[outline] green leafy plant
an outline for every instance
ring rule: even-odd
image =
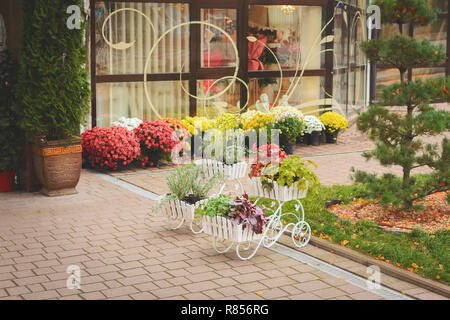
[[[171,192],[170,198],[174,199],[181,200],[193,203],[206,198],[209,192],[215,185],[219,181],[223,178],[221,174],[216,174],[211,177],[208,177],[201,167],[194,164],[189,164],[187,165],[183,165],[176,168],[167,179],[167,183]]]
[[[289,118],[284,118],[279,120],[274,123],[274,128],[280,130],[280,144],[285,144],[294,143],[298,137],[303,134],[303,129],[304,123],[297,118],[291,117],[287,117]]]
[[[310,164],[316,167],[316,164],[310,160],[304,160],[299,156],[294,155],[284,158],[280,163],[278,168],[271,164],[264,168],[261,175],[261,181],[264,188],[269,191],[273,189],[273,183],[276,182],[281,186],[292,186],[295,182],[299,182],[297,186],[300,190],[304,190],[306,187],[306,181],[308,182],[309,190],[314,189],[315,186],[319,184],[318,178],[308,165]]]
[[[201,213],[201,215],[205,215],[213,217],[216,216],[222,216],[226,217],[231,211],[232,206],[230,203],[233,199],[234,198],[224,195],[219,195],[218,197],[214,197],[208,200],[207,204],[205,205],[203,209],[200,209]]]
[[[205,215],[213,217],[218,216],[228,218],[232,221],[234,225],[243,225],[243,228],[250,227],[252,231],[258,234],[262,234],[264,226],[268,223],[268,221],[265,216],[263,208],[257,205],[253,201],[249,199],[248,195],[245,193],[242,195],[238,196],[234,199],[225,195],[221,195],[211,198],[203,207],[198,209],[201,215]]]
[[[22,2],[22,22],[21,55],[17,91],[18,105],[16,109],[20,116],[19,125],[25,132],[29,140],[34,140],[36,136],[44,136],[49,140],[67,139],[73,136],[79,136],[80,130],[80,125],[89,111],[90,88],[86,66],[85,30],[86,22],[84,15],[82,18],[81,29],[70,30],[65,23],[70,15],[66,14],[68,6],[75,5],[83,9],[84,5],[84,0],[54,0],[50,5],[48,0],[31,0]]]
[[[19,163],[22,156],[22,135],[16,124],[17,122],[17,117],[12,109],[15,102],[14,93],[17,80],[17,63],[13,58],[9,51],[5,49],[0,49],[0,171],[7,171],[19,168]]]
[[[387,39],[382,38],[363,42],[361,47],[371,62],[392,65],[400,71],[400,83],[382,87],[383,92],[377,104],[369,106],[368,110],[359,114],[356,125],[360,131],[369,134],[369,138],[375,142],[376,149],[363,155],[368,159],[375,158],[384,166],[398,165],[402,168],[403,174],[400,182],[392,174],[386,174],[381,177],[357,170],[353,177],[355,181],[365,183],[369,191],[386,205],[390,204],[407,209],[412,208],[414,201],[432,193],[449,190],[450,180],[450,152],[449,141],[445,136],[440,144],[424,143],[419,137],[438,135],[450,130],[450,113],[430,105],[431,102],[449,101],[450,96],[449,92],[450,78],[440,77],[434,79],[406,81],[406,74],[415,67],[430,66],[444,62],[446,57],[442,46],[434,46],[425,40],[421,42],[403,34],[403,26],[408,23],[416,25],[427,25],[436,19],[436,10],[430,9],[426,0],[379,0],[374,3],[380,6],[384,22],[398,23],[400,35]],[[427,167],[433,170],[431,178],[420,182],[412,176],[412,169]],[[397,111],[399,107],[404,108],[402,113]],[[397,106],[397,110],[391,110],[391,106]]]

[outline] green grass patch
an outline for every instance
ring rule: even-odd
[[[348,186],[320,186],[315,194],[309,194],[307,198],[302,200],[305,212],[305,219],[310,225],[314,235],[323,237],[330,241],[340,244],[345,243],[345,246],[374,257],[382,257],[394,265],[398,264],[404,269],[409,268],[422,276],[448,284],[450,283],[449,267],[450,263],[450,230],[441,230],[433,234],[416,229],[409,233],[396,234],[388,233],[380,229],[375,223],[368,221],[362,221],[352,222],[348,220],[340,220],[326,209],[325,201],[336,199],[343,199],[345,204],[349,202],[348,198],[367,194],[363,186],[358,185]],[[283,208],[284,212],[294,212],[295,201],[286,204]],[[264,199],[260,203],[270,206],[272,200]],[[285,222],[294,222],[293,218],[287,218]]]

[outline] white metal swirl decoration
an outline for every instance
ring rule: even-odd
[[[152,29],[153,39],[156,39],[147,55],[143,72],[144,76],[143,82],[145,96],[148,104],[157,117],[162,118],[156,107],[152,103],[147,85],[147,78],[150,61],[152,55],[161,41],[169,34],[179,28],[192,25],[198,25],[207,26],[217,30],[225,36],[230,42],[234,52],[236,61],[235,69],[232,76],[226,76],[216,80],[208,88],[208,93],[216,82],[227,80],[231,80],[229,84],[222,91],[215,94],[202,97],[192,94],[183,86],[182,75],[184,64],[181,66],[180,75],[180,86],[182,91],[188,96],[201,101],[207,101],[220,97],[230,90],[236,81],[242,83],[246,89],[247,93],[247,100],[245,104],[241,109],[242,110],[248,107],[250,90],[247,83],[237,76],[240,64],[238,48],[232,38],[225,30],[218,26],[204,21],[193,21],[181,23],[171,27],[167,30],[158,38],[155,28],[151,20],[147,15],[136,9],[130,8],[121,8],[108,15],[102,25],[102,36],[106,44],[112,48],[118,50],[127,50],[135,45],[137,41],[112,43],[107,38],[105,34],[105,28],[111,17],[120,12],[129,11],[141,15]],[[286,92],[287,98],[291,98],[303,77],[305,71],[314,56],[314,52],[313,48],[318,45],[334,41],[334,37],[331,35],[321,38],[327,27],[334,21],[340,2],[335,6],[333,15],[329,21],[325,24],[314,39],[306,58],[302,67],[300,64],[301,56],[298,52],[294,76]],[[332,93],[324,92],[328,98],[310,101],[293,106],[301,110],[308,107],[323,105],[331,105],[331,107],[325,108],[318,108],[304,112],[304,114],[336,109],[343,114],[343,111],[339,104],[333,99]],[[260,42],[268,49],[275,59],[280,73],[280,80],[276,97],[273,102],[274,106],[277,102],[282,91],[283,71],[277,56],[267,45],[253,36],[247,36],[248,42]],[[362,24],[359,13],[353,18],[352,25],[352,33],[355,23],[359,21]],[[325,52],[331,52],[335,55],[335,49],[326,49],[318,52],[319,55]]]

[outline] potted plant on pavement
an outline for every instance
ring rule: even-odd
[[[17,65],[8,50],[0,48],[0,192],[8,192],[13,191],[15,179],[15,171],[19,166],[19,161],[21,157],[21,135],[16,125],[17,118],[12,109],[14,102],[14,91],[16,83]]]
[[[298,137],[303,134],[303,122],[297,118],[283,114],[285,117],[279,117],[274,124],[274,128],[279,130],[280,138],[280,144],[288,155],[293,154],[293,150],[295,145],[295,143]]]
[[[326,143],[337,143],[337,139],[339,132],[347,129],[348,122],[345,117],[335,112],[328,111],[324,113],[318,118],[324,125],[326,129]]]
[[[257,166],[252,166],[249,174],[251,190],[253,195],[260,197],[275,199],[281,201],[287,201],[299,199],[306,197],[309,188],[314,188],[318,183],[318,179],[315,173],[309,168],[308,164],[315,166],[314,162],[307,160],[302,160],[300,156],[289,156],[284,158],[278,163],[270,163],[263,167]]]
[[[159,121],[145,121],[136,128],[134,130],[136,137],[140,144],[141,150],[140,160],[143,167],[148,166],[152,167],[158,165],[161,160],[171,161],[172,151],[179,142],[179,140],[174,131],[167,123]]]
[[[82,162],[82,150],[80,138],[80,127],[89,111],[90,89],[86,67],[85,30],[86,22],[83,15],[80,29],[69,30],[66,23],[68,17],[66,13],[68,6],[75,5],[84,8],[84,0],[54,0],[50,6],[47,0],[33,0],[31,1],[22,1],[22,31],[20,69],[18,75],[17,98],[18,96],[17,112],[20,116],[19,125],[24,131],[28,140],[33,143],[33,162],[37,177],[42,187],[41,192],[49,196],[56,196],[76,193],[76,186],[80,177]]]
[[[306,144],[316,146],[320,144],[320,137],[321,133],[325,130],[325,126],[323,124],[316,116],[309,115],[304,117],[304,118],[305,123],[304,134],[306,138]]]

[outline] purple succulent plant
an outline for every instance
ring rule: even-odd
[[[254,204],[253,200],[249,200],[248,196],[245,192],[241,197],[236,197],[235,200],[230,202],[229,204],[232,205],[230,218],[234,225],[242,224],[245,227],[250,226],[253,232],[257,234],[261,234],[265,225],[267,224],[268,220],[265,216],[262,208]]]

